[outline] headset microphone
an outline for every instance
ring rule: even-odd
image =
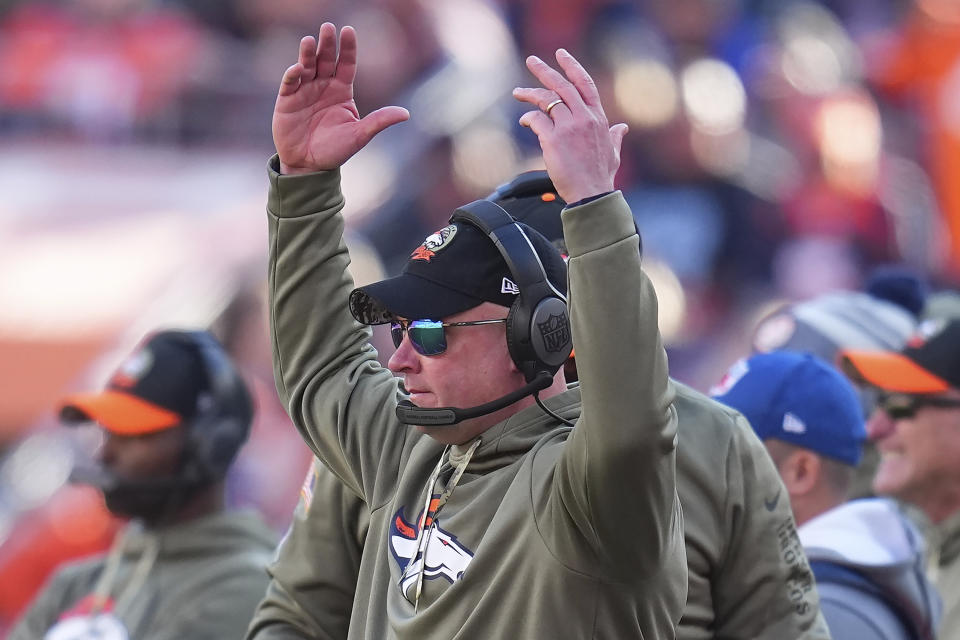
[[[464,420],[492,413],[508,406],[527,396],[545,389],[553,383],[553,375],[545,371],[540,371],[531,382],[500,398],[484,404],[469,408],[444,407],[440,408],[421,408],[414,405],[408,400],[401,401],[396,408],[396,415],[402,424],[424,426],[447,426],[456,424]]]

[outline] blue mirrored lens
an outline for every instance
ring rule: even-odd
[[[405,328],[403,324],[396,322],[391,324],[391,336],[394,344],[398,349],[402,342],[404,333],[408,334],[412,345],[417,352],[423,355],[439,355],[445,351],[446,345],[444,328],[441,322],[429,320],[416,320],[410,322]]]
[[[407,330],[412,344],[417,351],[423,355],[437,355],[442,353],[446,350],[446,345],[444,328],[441,322],[426,320],[417,320],[410,323]]]

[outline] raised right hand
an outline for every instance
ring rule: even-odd
[[[282,174],[307,173],[338,168],[363,147],[377,134],[391,125],[407,120],[410,116],[406,109],[396,106],[383,107],[360,119],[353,97],[353,86],[357,63],[357,40],[355,30],[349,26],[343,27],[338,38],[335,26],[325,22],[319,30],[319,46],[312,36],[304,37],[300,42],[298,62],[287,69],[283,75],[273,115],[272,130]]]

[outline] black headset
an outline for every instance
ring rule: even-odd
[[[237,453],[249,435],[253,414],[252,399],[242,377],[217,339],[209,331],[172,331],[184,344],[200,356],[209,387],[198,396],[197,405],[194,415],[187,423],[187,438],[184,461],[184,477],[187,481],[200,483],[214,481],[224,478]]]
[[[491,239],[504,259],[520,292],[510,309],[506,324],[506,339],[510,355],[529,383],[545,372],[552,377],[567,359],[572,349],[572,338],[566,297],[551,284],[541,261],[529,236],[511,215],[498,205],[487,200],[478,200],[456,209],[450,219],[451,223],[467,223],[479,229]]]

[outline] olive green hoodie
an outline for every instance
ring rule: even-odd
[[[677,393],[674,403],[678,417],[677,490],[684,513],[684,534],[689,575],[688,597],[676,636],[682,640],[732,639],[745,640],[823,640],[830,637],[819,613],[815,585],[796,535],[789,503],[776,468],[752,428],[738,412],[676,382]],[[294,514],[293,523],[270,570],[273,579],[266,598],[261,603],[247,636],[251,640],[345,640],[368,519],[366,506],[317,460],[305,482],[303,497]]]
[[[266,564],[270,561],[276,540],[273,532],[252,512],[222,512],[157,530],[143,529],[135,522],[122,531],[110,554],[65,566],[52,577],[14,629],[9,640],[31,640],[85,637],[79,630],[97,628],[104,640],[113,640],[127,637],[139,640],[215,640],[241,637],[267,584]]]
[[[572,430],[532,405],[483,433],[460,481],[433,524],[423,564],[416,553],[422,508],[439,461],[441,473],[465,464],[467,447],[452,447],[446,460],[440,443],[398,422],[394,408],[405,396],[393,375],[379,366],[369,341],[370,331],[353,321],[346,304],[352,285],[344,242],[338,171],[297,176],[279,176],[275,157],[271,164],[269,201],[271,326],[278,391],[298,429],[318,457],[370,508],[370,526],[361,561],[350,638],[672,638],[682,611],[687,583],[680,508],[675,489],[676,417],[665,354],[658,335],[655,292],[639,265],[638,241],[630,211],[618,191],[563,213],[569,253],[570,314],[581,377],[580,394],[568,391],[544,401],[551,410],[578,423]],[[411,602],[421,572],[424,578],[418,608]]]

